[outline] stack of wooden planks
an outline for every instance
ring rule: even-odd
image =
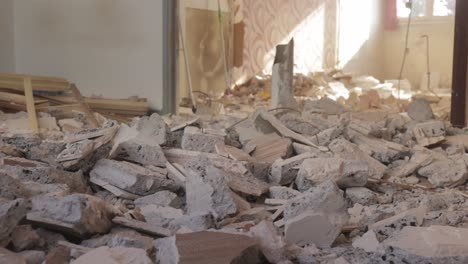
[[[76,86],[65,79],[61,78],[38,76],[4,73],[0,73],[0,110],[7,112],[18,111],[29,111],[27,113],[39,111],[43,112],[60,111],[75,111],[84,112],[89,119],[94,119],[90,116],[93,112],[97,112],[109,118],[124,122],[136,116],[141,116],[147,114],[149,110],[148,100],[140,98],[114,99],[95,97],[83,97]],[[94,120],[89,121],[94,124]]]

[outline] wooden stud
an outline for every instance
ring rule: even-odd
[[[23,80],[25,96],[26,98],[26,104],[28,115],[30,127],[35,133],[39,133],[39,126],[36,114],[35,106],[32,87],[31,77],[29,76],[25,76]]]

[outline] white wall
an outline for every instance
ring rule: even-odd
[[[16,72],[64,77],[77,84],[84,95],[102,95],[106,97],[119,98],[135,95],[148,98],[153,109],[162,109],[163,72],[163,0],[81,0],[77,1],[51,0],[14,0],[14,19]]]
[[[15,68],[14,57],[14,42],[13,19],[13,0],[0,0],[0,72],[14,72]]]
[[[341,68],[346,72],[358,75],[371,75],[377,78],[383,78],[384,74],[383,37],[384,39],[383,28],[385,6],[383,0],[341,0],[340,21],[340,31],[338,56]]]
[[[420,37],[427,34],[430,38],[430,56],[431,72],[439,72],[441,79],[440,87],[451,87],[454,39],[454,23],[453,18],[445,21],[437,22],[432,22],[428,21],[425,23],[413,24],[410,29],[409,47],[409,51],[403,77],[409,79],[415,89],[419,89],[422,76],[427,70],[426,61],[426,45],[424,40]],[[385,77],[388,79],[397,79],[400,71],[404,49],[404,45],[406,30],[406,25],[401,24],[397,31],[387,31],[385,34]]]

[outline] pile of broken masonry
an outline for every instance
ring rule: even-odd
[[[52,116],[41,115],[42,123],[48,123],[48,130],[36,135],[15,131],[7,126],[0,127],[2,143],[0,147],[0,244],[0,263],[77,263],[162,263],[444,263],[468,263],[467,195],[465,191],[468,176],[467,159],[468,132],[434,119],[430,105],[423,99],[413,100],[406,113],[391,113],[380,110],[352,112],[328,98],[304,103],[302,112],[258,109],[247,118],[236,123],[203,122],[196,117],[162,117],[156,114],[135,119],[132,123],[122,124],[100,117],[100,129],[90,129],[83,118],[55,120]],[[20,114],[0,114],[2,124],[13,124],[17,118],[25,116]]]

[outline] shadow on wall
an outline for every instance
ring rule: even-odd
[[[336,67],[339,60],[339,66],[360,73],[365,70],[372,70],[376,68],[373,64],[367,68],[362,66],[374,57],[376,47],[368,43],[372,27],[380,22],[380,14],[372,9],[377,5],[373,0],[362,0],[358,1],[350,0],[303,0],[285,1],[265,0],[261,1],[255,0],[242,0],[242,7],[243,21],[246,25],[244,39],[243,66],[235,71],[236,83],[241,83],[262,72],[270,75],[275,53],[276,45],[288,42],[291,38],[295,38],[295,72],[306,74],[312,72]]]
[[[245,24],[245,29],[243,59],[244,64],[235,75],[237,82],[241,83],[261,72],[270,73],[274,58],[276,45],[288,42],[291,38],[295,38],[295,72],[308,72],[326,67],[333,67],[335,60],[336,26],[336,0],[300,0],[288,1],[266,0],[242,0],[243,20]]]

